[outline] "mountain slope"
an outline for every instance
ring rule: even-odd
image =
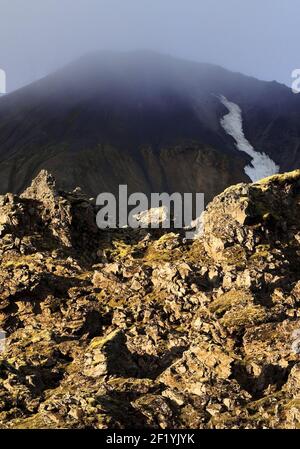
[[[220,100],[220,94],[241,107],[245,135],[256,150],[265,152],[283,171],[300,165],[300,99],[283,85],[261,81],[211,65],[191,62],[150,52],[115,53],[102,52],[88,55],[47,77],[0,100],[0,191],[21,191],[41,168],[51,169],[64,189],[80,185],[92,196],[104,190],[115,192],[119,183],[127,183],[130,191],[205,191],[208,200],[232,183],[249,180],[243,169],[251,160],[249,156],[237,150],[233,138],[225,132],[220,122],[227,110]]]

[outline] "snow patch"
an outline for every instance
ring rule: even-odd
[[[261,179],[275,174],[279,172],[279,166],[271,159],[265,153],[257,152],[252,146],[246,138],[243,131],[242,120],[242,112],[240,107],[236,104],[228,100],[225,96],[221,96],[220,100],[224,106],[228,109],[229,113],[224,116],[220,121],[221,125],[228,135],[232,136],[235,140],[237,149],[244,152],[249,155],[252,159],[251,163],[244,168],[245,172],[253,182],[255,182]]]

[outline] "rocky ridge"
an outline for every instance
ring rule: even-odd
[[[101,231],[95,226],[95,204],[77,188],[72,192],[59,191],[52,176],[43,170],[21,196],[7,194],[0,197],[0,273],[1,281],[0,326],[7,335],[0,356],[0,428],[7,428],[276,428],[300,428],[300,290],[299,269],[300,243],[300,170],[283,175],[276,175],[254,184],[238,184],[227,189],[209,204],[203,220],[203,234],[194,241],[186,241],[181,233],[130,229]]]

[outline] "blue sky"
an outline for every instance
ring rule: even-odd
[[[7,88],[11,91],[45,75],[87,52],[97,49],[127,50],[144,48],[151,49],[197,61],[212,62],[263,79],[274,80],[291,85],[290,73],[293,69],[300,68],[300,0],[294,0],[41,0],[0,0],[0,67],[7,71]]]

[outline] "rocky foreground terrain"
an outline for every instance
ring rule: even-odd
[[[21,196],[9,194],[0,197],[0,274],[1,280],[0,327],[7,333],[0,356],[0,418],[1,428],[227,428],[298,428],[300,422],[300,170],[283,175],[276,175],[254,184],[240,184],[229,188],[210,203],[203,219],[203,234],[196,240],[185,241],[181,233],[141,230],[100,231],[96,228],[94,203],[78,189],[70,193],[57,191],[54,179],[43,170]]]

